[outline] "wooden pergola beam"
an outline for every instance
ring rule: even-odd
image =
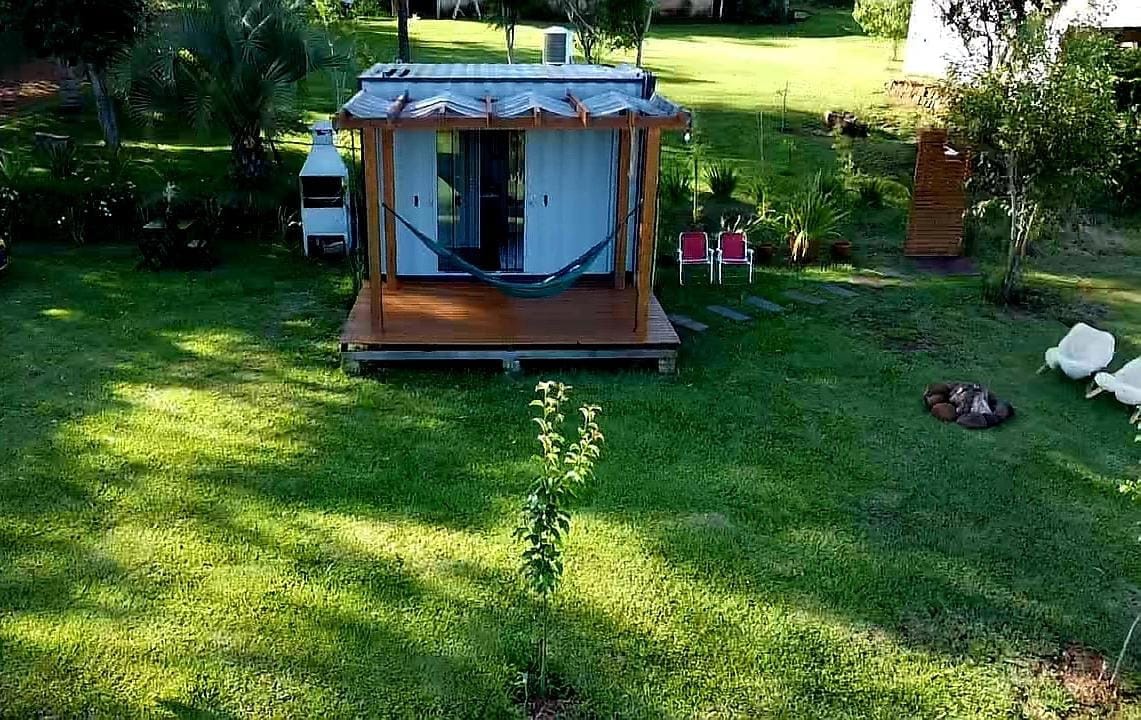
[[[388,116],[386,124],[391,125],[396,122],[403,111],[409,100],[409,94],[405,92],[395,99],[388,110]]]
[[[632,146],[633,133],[628,129],[619,131],[619,149],[617,171],[617,193],[616,212],[617,226],[614,250],[614,287],[620,290],[626,287],[626,273],[628,236],[627,232],[629,211]]]
[[[390,128],[380,131],[381,139],[382,182],[384,202],[389,208],[395,208],[394,133]],[[397,254],[396,221],[394,215],[390,212],[385,212],[384,222],[386,246],[386,270],[388,286],[394,290],[398,288],[397,271]]]
[[[584,127],[587,126],[590,118],[590,114],[586,106],[573,94],[569,92],[567,94],[567,99],[577,114],[579,119]]]
[[[380,249],[380,200],[376,181],[377,175],[377,137],[378,131],[374,128],[362,129],[362,156],[365,181],[366,229],[368,248],[369,277],[370,321],[373,332],[383,332],[383,306]]]
[[[500,129],[528,130],[536,127],[535,115],[512,118],[493,117],[489,125],[485,117],[460,117],[441,115],[413,118],[403,117],[390,120],[385,118],[357,118],[342,112],[334,118],[338,129],[384,128],[395,129]],[[631,127],[639,129],[680,130],[687,128],[691,120],[688,113],[683,112],[672,116],[647,116],[638,114],[603,116],[587,116],[587,122],[584,126],[579,116],[575,118],[546,115],[542,117],[541,124],[544,128],[565,130],[598,129],[620,130]]]
[[[647,130],[644,152],[642,205],[637,250],[636,278],[637,300],[635,328],[643,332],[647,327],[653,279],[653,267],[656,238],[661,135],[660,129],[652,128]]]

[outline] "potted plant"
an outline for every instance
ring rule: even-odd
[[[833,260],[839,262],[850,261],[852,252],[852,245],[850,241],[846,239],[840,238],[832,242],[831,247],[831,255]]]
[[[816,248],[821,241],[837,236],[840,223],[846,216],[846,212],[839,210],[835,202],[822,186],[821,176],[818,172],[812,183],[794,197],[782,218],[788,234],[790,258],[794,264],[802,264],[815,254]]]

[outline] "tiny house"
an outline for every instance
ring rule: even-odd
[[[381,64],[360,75],[358,91],[337,114],[338,127],[360,131],[370,277],[342,333],[342,351],[346,361],[435,358],[494,358],[509,363],[531,358],[643,357],[660,359],[663,369],[671,368],[679,341],[652,292],[657,216],[657,189],[662,132],[688,127],[689,113],[656,92],[654,75],[638,68],[566,64]],[[579,280],[566,292],[522,299],[511,289],[551,287],[571,274]]]

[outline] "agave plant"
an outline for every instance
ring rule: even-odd
[[[276,135],[299,115],[296,101],[299,82],[314,72],[340,68],[345,62],[343,53],[337,52],[320,30],[309,25],[304,0],[194,0],[171,21],[165,32],[137,47],[117,76],[133,113],[146,121],[188,119],[201,128],[223,127],[230,135],[232,170],[236,180],[254,184],[268,176],[271,161],[267,149]]]
[[[737,186],[739,179],[739,174],[735,168],[725,163],[717,163],[710,166],[706,171],[706,179],[709,185],[711,193],[715,199],[727,200],[731,197]]]
[[[788,230],[790,257],[794,263],[801,263],[806,260],[814,244],[828,238],[837,236],[840,224],[846,216],[846,212],[839,210],[830,194],[824,188],[819,172],[811,184],[794,197],[782,218]]]

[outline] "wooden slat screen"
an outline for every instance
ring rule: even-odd
[[[963,219],[966,208],[965,182],[970,173],[970,155],[966,150],[948,151],[946,129],[924,129],[920,131],[909,221],[904,251],[906,256],[957,256],[962,253],[963,239]]]

